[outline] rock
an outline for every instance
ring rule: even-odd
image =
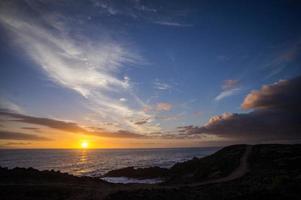
[[[144,179],[161,178],[166,176],[168,171],[168,169],[158,167],[140,168],[136,169],[133,167],[125,167],[127,168],[123,168],[115,170],[110,171],[103,176],[106,177],[126,177],[131,178]]]

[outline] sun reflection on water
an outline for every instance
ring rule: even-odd
[[[88,157],[88,153],[87,150],[81,150],[80,153],[80,157],[79,164],[86,164],[87,162]]]
[[[88,151],[87,149],[83,149],[78,152],[79,154],[78,168],[77,173],[82,174],[84,174],[89,171],[88,162]]]

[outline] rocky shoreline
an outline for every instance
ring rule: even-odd
[[[170,168],[151,167],[147,168],[140,168],[128,167],[110,171],[102,176],[105,177],[123,177],[141,179],[159,179],[166,180],[163,182],[168,184],[175,183],[183,183],[187,182],[191,183],[194,182],[205,181],[211,179],[223,177],[231,173],[239,164],[239,160],[244,152],[246,145],[231,145],[233,146],[226,147],[215,153],[211,155],[201,158],[194,158],[190,160],[183,162],[177,163]]]
[[[34,169],[15,168],[15,169],[0,168],[0,193],[1,199],[7,200],[16,199],[88,199],[105,199],[109,200],[130,199],[215,199],[299,199],[301,195],[301,145],[276,145],[269,144],[265,145],[253,145],[252,147],[245,145],[235,145],[226,147],[211,155],[203,158],[195,158],[188,161],[176,164],[168,169],[156,167],[137,169],[130,167],[111,171],[104,175],[106,177],[112,176],[119,177],[130,177],[139,179],[152,178],[164,178],[165,182],[157,184],[115,184],[109,183],[98,178],[86,177],[78,177],[64,173],[57,172],[52,170],[41,171]]]

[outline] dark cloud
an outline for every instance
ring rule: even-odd
[[[13,118],[12,121],[14,121],[31,124],[46,126],[47,127],[56,129],[69,132],[80,132],[84,133],[87,132],[87,131],[76,124],[77,123],[63,121],[59,120],[46,118],[36,117],[26,115],[15,113],[5,110],[0,110],[0,115],[5,116],[7,116]]]
[[[36,117],[17,113],[15,113],[11,111],[3,109],[0,109],[0,116],[5,116],[11,118],[8,120],[13,121],[20,122],[29,124],[33,124],[43,126],[67,132],[78,133],[79,133],[98,136],[102,137],[135,138],[142,138],[146,136],[132,132],[121,130],[115,132],[109,131],[107,131],[101,128],[95,127],[91,131],[87,129],[82,127],[76,123],[53,119],[47,118]],[[32,127],[24,127],[21,129],[29,129],[34,130],[34,128]]]
[[[32,127],[23,127],[20,129],[29,130],[36,130],[34,131],[40,130],[40,128]]]
[[[254,109],[258,110],[263,109],[277,109],[292,110],[298,109],[300,112],[301,93],[300,95],[301,83],[301,77],[290,80],[282,80],[270,85],[265,85],[258,91],[253,91],[247,95],[243,102],[241,106],[244,109]]]
[[[179,132],[189,134],[187,135],[206,134],[210,134],[232,139],[235,140],[252,140],[256,141],[277,140],[293,140],[301,138],[301,108],[300,104],[301,100],[301,76],[290,80],[285,80],[269,85],[265,85],[258,91],[253,91],[247,95],[242,105],[242,108],[247,109],[252,109],[252,111],[248,113],[236,114],[238,113],[225,113],[211,118],[208,123],[201,127],[195,126],[191,126],[179,127]]]
[[[0,147],[13,146],[25,145],[29,145],[32,143],[28,142],[9,142],[5,143],[1,145],[0,146]]]
[[[33,127],[23,127],[20,129],[32,131],[39,133],[43,130],[41,128]]]
[[[50,139],[45,137],[29,134],[17,132],[4,131],[0,131],[0,139],[3,140],[27,140],[44,141],[49,141]]]
[[[138,121],[135,122],[136,125],[142,125],[148,123],[149,119],[150,118],[148,118]]]

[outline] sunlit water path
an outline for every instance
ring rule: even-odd
[[[108,149],[91,149],[81,150],[77,149],[61,150],[14,150],[0,150],[0,166],[12,168],[17,167],[31,167],[42,170],[51,169],[57,170],[75,175],[84,176],[99,176],[111,170],[119,168],[131,166],[138,167],[148,167],[152,166],[169,167],[177,162],[181,162],[196,157],[202,157],[210,154],[218,150],[220,148],[180,148],[176,149],[120,149],[116,150]]]

